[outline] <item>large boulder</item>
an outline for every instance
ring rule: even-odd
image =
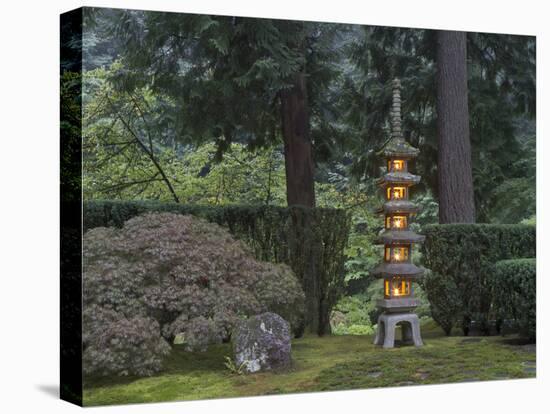
[[[251,373],[266,370],[285,368],[289,367],[291,362],[291,336],[289,323],[280,316],[274,313],[268,312],[254,316],[238,324],[232,336],[236,366],[242,366],[244,371]]]

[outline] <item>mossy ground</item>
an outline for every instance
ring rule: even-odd
[[[465,337],[457,336],[445,337],[434,326],[423,326],[425,347],[417,348],[408,346],[385,350],[372,345],[372,336],[307,336],[293,341],[293,368],[284,372],[271,372],[248,375],[234,375],[224,367],[224,357],[231,352],[229,343],[212,347],[205,353],[186,353],[182,346],[176,346],[166,362],[164,371],[155,376],[146,378],[112,378],[97,380],[88,380],[84,392],[84,402],[86,406],[99,405],[186,400],[304,392],[459,382],[535,377],[535,354],[518,345],[519,341],[514,337]]]

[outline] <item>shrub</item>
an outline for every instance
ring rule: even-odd
[[[489,276],[493,265],[497,260],[535,256],[536,231],[534,226],[524,225],[460,224],[428,225],[423,229],[426,239],[422,247],[424,265],[432,271],[426,275],[423,285],[426,292],[434,319],[448,332],[458,321],[461,325],[464,333],[467,336],[471,320],[479,320],[487,333],[491,307],[494,299]]]
[[[185,205],[174,203],[164,203],[152,201],[86,201],[83,206],[84,226],[85,230],[97,227],[122,226],[124,222],[135,216],[150,212],[169,212],[187,215],[191,214],[227,228],[234,237],[245,242],[252,250],[256,259],[289,265],[300,282],[306,295],[305,302],[306,309],[305,318],[301,324],[310,332],[321,334],[330,332],[329,316],[333,307],[344,291],[344,253],[350,228],[350,217],[344,210],[319,208],[312,209],[296,206],[287,208],[270,206],[242,206],[236,205],[216,206]],[[297,324],[292,324],[295,334]]]
[[[333,311],[331,320],[332,332],[337,335],[369,335],[373,333],[373,329],[369,312],[371,303],[368,300],[368,296],[364,294],[358,294],[353,296],[345,296],[338,302]]]
[[[374,329],[372,325],[365,325],[353,324],[348,326],[343,323],[336,325],[333,329],[333,333],[336,335],[371,335],[374,333]]]
[[[158,322],[149,317],[139,315],[130,317],[126,317],[120,313],[98,306],[91,306],[85,308],[83,315],[83,344],[84,348],[83,357],[83,363],[84,373],[104,376],[113,374],[122,376],[131,375],[151,375],[161,368],[163,357],[169,354],[170,346],[161,336]]]
[[[499,261],[495,264],[492,274],[491,285],[494,291],[494,303],[497,316],[502,319],[512,318],[519,322],[521,333],[526,336],[531,340],[536,340],[536,259],[514,259]]]
[[[459,296],[457,287],[453,279],[436,272],[432,272],[428,269],[422,278],[421,283],[428,299],[430,306],[431,315],[434,321],[442,328],[446,335],[450,335],[453,327],[456,322],[457,316],[461,315],[462,307],[462,303]]]
[[[343,297],[337,304],[334,309],[334,314],[340,314],[344,317],[347,324],[350,325],[352,324],[365,325],[371,324],[370,316],[368,310],[369,301],[367,295],[363,294],[358,294],[356,295]]]
[[[123,375],[130,373],[146,375],[160,369],[160,357],[166,352],[160,335],[171,342],[176,334],[184,333],[186,347],[191,350],[204,350],[208,344],[227,340],[238,318],[267,311],[275,311],[289,321],[301,321],[304,296],[298,281],[287,265],[261,262],[253,258],[248,248],[241,242],[236,240],[222,227],[195,217],[168,213],[145,214],[128,220],[121,229],[111,228],[96,228],[88,231],[83,238],[83,286],[84,308],[88,315],[84,320],[84,347],[86,372],[106,373],[113,370]],[[114,343],[108,339],[106,332],[111,332]],[[132,367],[136,360],[138,364],[137,370]],[[132,322],[142,329],[132,328]],[[119,328],[121,333],[114,332]]]

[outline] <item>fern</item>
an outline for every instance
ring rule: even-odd
[[[242,375],[245,373],[245,369],[248,365],[249,361],[245,360],[241,364],[237,365],[234,363],[233,359],[228,356],[225,356],[225,360],[224,365],[230,372],[232,374],[238,375]]]

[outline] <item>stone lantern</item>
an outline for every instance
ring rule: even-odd
[[[401,327],[403,343],[411,343],[417,346],[422,346],[418,317],[413,311],[420,303],[414,296],[414,281],[422,275],[423,270],[412,263],[412,249],[414,244],[424,241],[424,237],[409,230],[410,220],[417,210],[416,205],[409,201],[409,189],[420,181],[420,177],[408,172],[409,161],[416,157],[419,151],[404,140],[401,128],[401,111],[400,82],[396,79],[392,82],[393,96],[391,112],[391,138],[381,151],[381,155],[387,159],[387,173],[378,180],[384,191],[385,202],[381,211],[384,215],[384,231],[379,235],[378,243],[384,245],[384,257],[382,263],[372,272],[383,280],[384,298],[378,301],[377,306],[384,312],[378,317],[377,331],[374,343],[385,348],[394,348],[395,332],[397,326]]]

